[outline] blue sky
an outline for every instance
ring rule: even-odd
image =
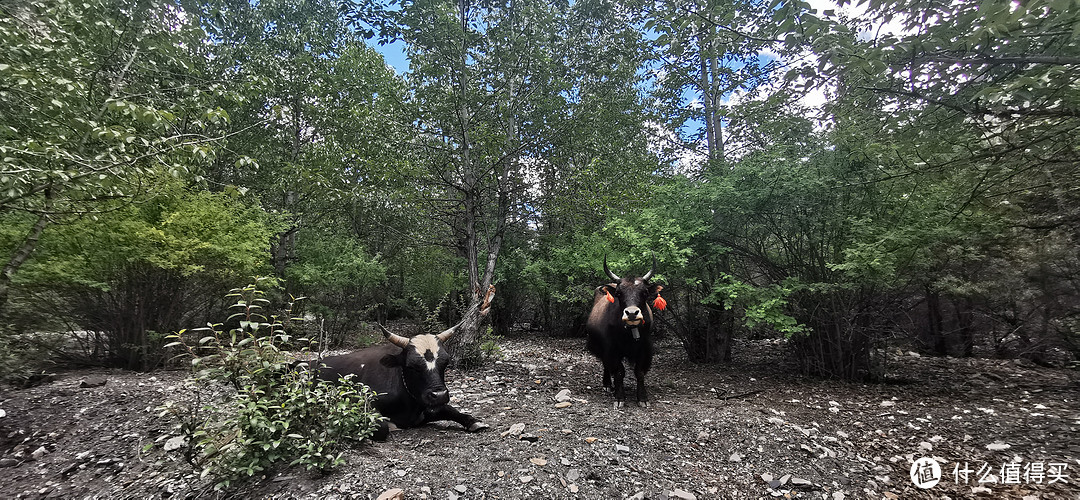
[[[374,49],[382,54],[387,64],[395,68],[399,74],[404,74],[409,68],[408,60],[405,54],[405,44],[401,41],[397,41],[386,45],[379,45],[378,43],[370,42]]]

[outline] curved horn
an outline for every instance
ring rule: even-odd
[[[656,264],[655,253],[653,253],[652,256],[652,265],[650,271],[640,278],[644,281],[645,281],[649,280],[653,275],[655,270]]]
[[[621,278],[615,274],[609,269],[605,255],[604,257],[603,266],[605,273],[616,282],[621,281]]]
[[[445,330],[439,334],[435,335],[437,339],[444,342],[454,335],[457,331],[461,323]]]
[[[401,336],[395,334],[389,331],[379,323],[375,323],[383,333],[387,340],[388,340],[395,345],[404,348],[408,346],[410,342],[408,338]]]

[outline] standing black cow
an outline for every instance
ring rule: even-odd
[[[610,270],[605,257],[604,270],[614,282],[598,287],[594,295],[592,310],[586,323],[587,338],[587,349],[603,363],[603,385],[614,390],[616,408],[623,406],[625,401],[623,358],[633,364],[637,385],[637,399],[640,406],[648,407],[648,399],[645,384],[645,375],[651,367],[653,356],[653,347],[650,334],[653,318],[648,302],[657,298],[663,287],[648,283],[655,270],[655,256],[650,271],[640,278],[629,276],[622,279]],[[661,299],[656,304],[658,309],[663,309]]]
[[[489,312],[495,289],[491,286],[482,304],[475,305],[466,312],[461,322],[437,335],[426,334],[408,338],[394,334],[379,325],[389,343],[323,359],[317,376],[324,381],[338,381],[342,376],[353,375],[352,380],[367,385],[377,394],[374,405],[381,415],[400,428],[416,427],[432,421],[449,420],[459,423],[470,433],[488,428],[483,422],[450,406],[450,399],[445,382],[445,371],[450,358],[445,342],[468,320],[477,320]],[[385,439],[388,434],[388,424],[385,420],[373,436],[378,440]]]

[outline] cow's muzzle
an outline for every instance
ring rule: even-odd
[[[642,324],[644,318],[643,317],[640,309],[636,306],[631,306],[624,309],[623,313],[622,320],[627,326],[638,326]]]
[[[425,405],[430,406],[442,406],[448,404],[450,400],[448,391],[444,386],[444,388],[427,391],[423,398]]]

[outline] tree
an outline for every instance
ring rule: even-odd
[[[404,84],[377,52],[368,47],[346,20],[354,6],[334,1],[300,2],[270,1],[254,4],[211,1],[200,3],[199,18],[207,30],[213,71],[236,92],[221,104],[231,109],[233,134],[204,176],[207,188],[216,190],[228,185],[240,186],[272,212],[286,214],[290,223],[277,237],[271,253],[275,270],[289,292],[309,297],[304,306],[324,319],[333,340],[343,339],[361,313],[380,303],[390,303],[395,292],[385,289],[400,286],[402,263],[423,222],[409,206],[401,172],[412,169],[409,157],[400,153],[413,112],[405,105]],[[375,314],[386,315],[385,306]]]
[[[81,350],[79,361],[142,370],[154,369],[164,360],[165,335],[206,322],[222,294],[257,274],[266,272],[266,258],[274,223],[261,208],[248,202],[234,189],[227,193],[191,192],[179,186],[180,182],[169,177],[157,181],[153,194],[138,195],[134,200],[115,200],[105,203],[97,217],[84,217],[67,224],[57,225],[43,236],[37,256],[27,264],[15,281],[21,291],[31,296],[28,307],[42,317],[52,317],[77,325],[83,333],[70,338]]]
[[[720,168],[732,153],[726,150],[725,123],[729,126],[741,117],[725,111],[725,102],[737,94],[749,93],[768,80],[773,63],[761,55],[775,40],[761,33],[768,30],[768,17],[761,6],[750,2],[718,2],[707,0],[701,2],[682,3],[667,1],[655,2],[644,27],[657,33],[654,44],[657,55],[656,92],[660,102],[658,111],[667,126],[679,136],[681,144],[675,144],[673,154],[677,157],[686,155],[687,150],[704,158],[705,168]]]
[[[509,230],[536,210],[529,184],[552,166],[552,150],[569,139],[567,109],[578,109],[574,99],[589,100],[604,91],[603,76],[577,87],[569,79],[566,62],[572,59],[572,45],[559,36],[573,33],[566,22],[570,8],[566,3],[522,2],[475,4],[467,2],[403,2],[398,10],[383,10],[371,23],[379,27],[382,37],[405,40],[412,65],[408,76],[421,117],[416,123],[415,157],[426,169],[417,180],[417,200],[423,200],[428,214],[448,227],[454,247],[465,262],[470,305],[482,299],[480,293],[494,281],[498,258]],[[468,347],[477,343],[476,324],[464,325],[458,342]],[[585,16],[578,20],[589,30]],[[569,39],[580,42],[583,37],[575,35]]]
[[[21,228],[21,236],[5,233],[13,239],[4,242],[4,264],[0,276],[0,308],[6,303],[14,274],[28,261],[49,223],[94,211],[106,200],[129,197],[147,188],[145,181],[163,170],[179,175],[212,154],[216,125],[228,120],[223,110],[207,105],[206,97],[221,89],[200,79],[193,54],[201,42],[201,30],[182,15],[177,4],[167,1],[98,0],[87,2],[54,1],[44,2],[8,2],[0,10],[0,41],[6,48],[0,59],[0,116],[4,118],[0,141],[3,166],[0,172],[0,219]]]

